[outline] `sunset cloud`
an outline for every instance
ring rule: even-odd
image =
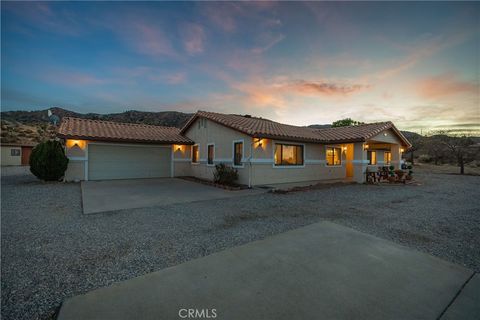
[[[418,94],[423,98],[432,99],[455,95],[468,94],[479,94],[480,87],[480,83],[471,82],[459,79],[458,75],[451,73],[445,73],[418,81],[415,86]]]
[[[73,102],[77,112],[94,109],[98,112],[122,110],[126,107],[162,111],[175,109],[193,112],[200,106],[213,111],[248,113],[296,124],[327,123],[347,116],[362,121],[392,120],[402,128],[464,125],[478,121],[479,92],[478,73],[478,7],[476,3],[456,2],[379,3],[375,2],[272,2],[268,1],[208,2],[8,2],[2,3],[2,90],[8,87],[8,93],[2,96],[2,109],[38,109],[39,105]],[[426,24],[424,12],[430,13]]]
[[[181,32],[183,43],[185,49],[189,55],[194,55],[202,53],[204,50],[204,45],[206,38],[205,30],[201,25],[192,23],[187,23],[181,27]]]
[[[140,53],[153,56],[162,55],[170,56],[174,55],[174,51],[171,42],[163,31],[157,26],[151,25],[142,21],[136,21],[128,26],[131,30],[122,31],[121,34],[124,38],[125,41]]]
[[[351,84],[353,85],[330,82],[320,81],[311,81],[299,80],[289,86],[291,88],[295,91],[302,93],[316,95],[332,96],[345,95],[356,93],[364,90],[369,88],[371,85],[361,84]]]
[[[262,41],[262,45],[254,48],[252,49],[252,53],[259,54],[263,53],[267,51],[274,46],[280,42],[285,39],[285,35],[281,34],[263,33],[259,38],[261,43]]]

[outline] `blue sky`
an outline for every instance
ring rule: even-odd
[[[232,113],[248,113],[291,124],[329,123],[340,118],[351,117],[361,121],[393,121],[402,129],[419,130],[448,129],[479,130],[479,82],[480,4],[452,2],[391,3],[383,2],[295,2],[66,2],[2,2],[2,110],[35,110],[57,106],[80,112],[110,113],[134,109],[153,111],[171,110],[193,112],[199,109]]]

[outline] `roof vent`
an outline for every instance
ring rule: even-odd
[[[247,118],[252,118],[252,116],[248,114],[245,114],[244,117]]]

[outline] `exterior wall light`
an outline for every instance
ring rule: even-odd
[[[364,145],[364,150],[367,150],[369,147],[369,145],[367,144]]]
[[[77,147],[81,149],[84,149],[86,145],[86,141],[84,140],[76,140],[68,139],[66,142],[67,149],[68,148],[72,148]]]

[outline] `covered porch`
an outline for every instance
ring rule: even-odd
[[[408,144],[403,141],[403,137],[399,135],[391,129],[382,132],[365,141],[346,144],[344,148],[346,161],[346,178],[354,181],[360,183],[366,182],[367,172],[376,172],[386,167],[394,166],[394,170],[401,169],[402,161],[402,154],[408,148]]]

